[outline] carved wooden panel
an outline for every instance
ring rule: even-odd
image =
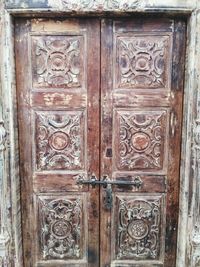
[[[179,62],[183,62],[179,47],[185,36],[180,31],[182,24],[172,19],[150,19],[102,19],[101,28],[99,19],[70,19],[57,21],[37,19],[19,22],[19,29],[16,33],[16,61],[20,131],[19,136],[21,142],[20,151],[21,162],[24,250],[24,262],[26,266],[78,266],[82,267],[113,266],[156,266],[175,267],[175,262],[178,203],[181,121],[182,103],[181,78],[183,74],[182,69],[177,67]],[[83,175],[85,181],[93,175],[98,179],[113,179],[118,185],[111,183],[109,187],[98,186],[93,187],[86,184],[78,185],[76,180]],[[39,199],[36,207],[33,198]],[[131,182],[135,182],[135,186],[130,186]]]
[[[84,65],[83,58],[84,44],[84,40],[83,36],[61,36],[57,35],[53,36],[32,36],[32,65],[33,83],[33,87],[62,87],[69,88],[80,87],[83,85]]]
[[[139,110],[117,110],[115,117],[115,152],[117,168],[120,170],[133,170],[137,169],[144,170],[161,170],[163,167],[165,147],[166,138],[167,116],[167,111],[165,110],[146,111],[143,108],[143,111]]]
[[[127,36],[128,35],[117,37],[116,44],[116,88],[143,88],[147,89],[168,88],[170,84],[170,77],[169,73],[170,69],[171,41],[170,36],[166,35],[138,34],[134,34]]]
[[[83,257],[83,253],[82,248],[83,248],[84,232],[84,226],[83,209],[83,198],[79,195],[78,196],[64,197],[56,197],[40,196],[38,202],[38,210],[39,238],[40,236],[39,244],[40,256],[42,260],[49,260],[80,259]]]
[[[73,111],[75,112],[68,111],[62,112],[60,111],[48,112],[42,111],[44,112],[35,112],[35,131],[36,153],[36,168],[38,171],[51,170],[78,170],[83,169],[84,165],[84,153],[85,149],[84,136],[84,129],[85,125],[84,120],[84,113],[81,111]]]
[[[77,185],[79,176],[89,179],[92,174],[99,178],[99,144],[100,140],[99,128],[100,70],[100,19],[85,19],[69,18],[65,19],[35,18],[33,19],[17,19],[15,48],[16,56],[17,89],[19,120],[19,133],[22,191],[22,212],[24,259],[24,266],[45,267],[74,267],[99,266],[99,188]]]
[[[126,259],[137,260],[160,260],[162,255],[162,237],[164,226],[163,221],[164,223],[164,211],[163,207],[164,203],[164,199],[162,195],[153,195],[155,196],[147,195],[136,195],[131,197],[119,196],[116,197],[116,216],[115,214],[116,222],[116,239],[115,258],[118,260]]]

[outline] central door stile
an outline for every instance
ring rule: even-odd
[[[100,74],[100,21],[96,19],[92,21],[89,19],[87,20],[88,38],[88,54],[87,52],[88,60],[88,71],[87,69],[88,77],[88,96],[87,109],[88,119],[87,132],[88,130],[87,139],[87,147],[88,151],[86,152],[88,155],[86,164],[88,164],[88,176],[93,174],[97,177],[100,177],[100,171],[99,173],[100,165],[99,151],[100,139]],[[88,199],[89,215],[88,234],[89,238],[88,249],[88,267],[94,267],[99,266],[100,255],[99,254],[100,250],[99,245],[99,230],[100,232],[99,223],[99,187],[93,188],[89,186],[90,196]]]
[[[112,74],[113,50],[113,42],[112,38],[113,24],[113,20],[109,19],[102,19],[101,26],[101,179],[105,176],[112,178],[112,135],[113,131],[112,127],[113,123],[112,112],[112,90],[113,86],[112,82],[113,72]],[[110,266],[111,258],[110,252],[111,248],[111,209],[107,207],[106,203],[107,197],[105,188],[101,187],[100,190],[100,230],[100,265],[101,267],[105,266],[106,267]]]

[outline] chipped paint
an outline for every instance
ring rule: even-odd
[[[42,19],[35,19],[34,22],[36,23],[32,23],[32,29],[33,33],[35,30],[36,32],[40,31],[49,32],[49,31],[53,32],[57,32],[59,28],[59,32],[76,31],[80,30],[79,29],[79,27],[78,23],[73,20],[73,24],[71,20],[57,21],[55,20],[54,22],[46,20],[45,21]]]
[[[52,94],[43,94],[44,100],[45,105],[48,106],[52,106],[56,104],[59,105],[68,105],[69,103],[72,99],[72,95],[67,94],[67,95],[59,93],[54,93]]]

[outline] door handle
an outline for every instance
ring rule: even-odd
[[[118,180],[112,180],[108,179],[108,176],[103,176],[103,179],[101,180],[97,180],[97,179],[93,174],[90,179],[86,180],[81,176],[80,175],[77,181],[77,184],[80,185],[91,185],[92,187],[96,187],[94,186],[98,185],[102,186],[101,185],[105,188],[109,187],[108,186],[108,185],[119,186],[134,186],[139,189],[142,185],[143,182],[142,181],[140,177],[141,176],[137,176],[131,177],[132,176],[123,177],[119,177]],[[132,179],[132,181],[126,181],[127,178]]]
[[[175,136],[177,123],[177,117],[174,111],[171,111],[170,123],[171,135],[173,138]]]

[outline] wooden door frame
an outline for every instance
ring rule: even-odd
[[[191,4],[189,0],[169,0],[163,5],[163,0],[144,0],[140,1],[136,0],[126,0],[122,1],[118,0],[72,0],[74,1],[64,0],[57,1],[49,0],[5,0],[0,3],[0,89],[1,96],[0,99],[0,266],[9,266],[22,267],[21,224],[20,195],[19,186],[20,188],[18,142],[18,131],[16,105],[16,97],[15,74],[13,37],[14,35],[14,16],[32,17],[52,15],[50,17],[63,16],[106,16],[110,15],[125,16],[130,16],[136,14],[147,14],[152,13],[170,16],[187,16],[188,21],[187,40],[186,69],[185,72],[184,101],[182,143],[181,174],[179,221],[177,253],[177,267],[187,267],[200,266],[200,213],[199,209],[200,205],[200,131],[200,57],[200,15],[200,2],[196,0]],[[7,133],[5,136],[5,129]]]

